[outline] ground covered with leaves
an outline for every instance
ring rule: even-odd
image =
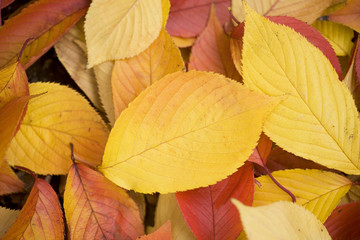
[[[359,118],[360,88],[360,2],[355,0],[202,0],[32,0],[1,0],[0,50],[0,236],[4,239],[276,239],[360,239],[360,190],[359,186],[360,164],[360,122]]]

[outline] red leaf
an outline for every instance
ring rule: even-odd
[[[13,0],[1,0],[0,10],[1,9],[2,9],[6,7],[12,3],[13,2],[15,1]]]
[[[228,8],[230,5],[230,0],[216,0],[218,1],[210,0],[170,0],[171,6],[168,21],[166,27],[167,31],[173,36],[188,38],[198,36],[205,26],[208,18],[211,4],[214,2],[216,7],[216,12],[221,24],[230,21],[230,16]]]
[[[22,210],[14,223],[3,237],[3,239],[64,239],[64,227],[62,211],[56,194],[48,182],[42,179],[36,178],[33,188]]]
[[[360,224],[360,203],[358,200],[357,202],[353,202],[337,207],[328,218],[324,224],[333,240],[359,239],[360,233],[359,222]]]
[[[262,133],[259,140],[258,144],[251,156],[249,157],[248,161],[253,162],[261,166],[264,166],[265,163],[266,165],[267,159],[271,151],[272,145],[273,142],[271,141],[269,137],[268,137],[263,133]]]
[[[66,218],[69,228],[70,235],[72,239],[135,239],[144,234],[144,230],[140,216],[139,210],[136,204],[128,195],[124,190],[114,184],[100,173],[89,168],[82,164],[73,164],[69,172],[66,184],[64,196],[64,206]]]
[[[247,163],[232,175],[214,185],[178,193],[176,195],[179,205],[184,217],[197,239],[234,239],[240,234],[242,227],[237,210],[230,201],[231,197],[237,199],[247,205],[251,205],[253,200],[254,188],[254,182],[253,163]]]
[[[189,65],[189,69],[193,69],[205,71],[210,71],[220,73],[224,75],[233,79],[240,80],[241,78],[240,74],[236,70],[231,57],[230,48],[230,39],[225,33],[216,15],[215,9],[214,5],[212,5],[209,18],[207,24],[205,28],[197,39],[192,49]]]
[[[356,76],[359,83],[360,85],[360,39],[358,36],[357,51],[355,57],[356,58],[355,61],[355,66]]]
[[[137,238],[140,240],[170,240],[172,239],[171,230],[171,225],[170,221],[168,221],[164,224],[158,229],[154,232],[148,235]]]
[[[62,35],[84,15],[91,0],[39,0],[30,5],[26,8],[22,10],[19,14],[5,22],[4,26],[0,29],[0,67],[16,62],[21,49],[26,40],[30,38],[35,38],[29,42],[23,53],[20,61],[25,68],[27,68],[50,48]]]
[[[313,27],[303,22],[292,17],[282,16],[276,17],[267,17],[272,21],[276,23],[285,25],[293,29],[302,35],[310,42],[315,46],[320,49],[323,53],[329,60],[335,69],[338,75],[340,80],[342,80],[342,73],[340,64],[335,52],[328,41]],[[243,24],[239,24],[233,31],[232,36],[232,47],[231,45],[232,56],[234,60],[235,65],[237,69],[241,68],[237,59],[241,58],[242,41],[241,41],[243,34]]]

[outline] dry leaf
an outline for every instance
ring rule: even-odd
[[[3,236],[10,227],[14,222],[18,216],[20,212],[19,210],[8,209],[3,207],[0,207],[0,237],[2,238]]]

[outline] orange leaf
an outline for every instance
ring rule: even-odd
[[[35,2],[24,9],[16,16],[6,21],[0,32],[0,67],[16,62],[23,45],[27,39],[34,38],[29,43],[22,54],[20,62],[27,68],[49,49],[62,35],[84,15],[90,3],[90,0],[79,0],[75,1],[71,0],[41,0]]]
[[[166,27],[167,31],[173,36],[188,38],[198,36],[205,26],[207,21],[211,5],[214,0],[170,0],[171,6],[168,21]],[[230,0],[219,0],[215,3],[217,14],[220,19],[221,25],[230,20],[228,7],[230,7]]]
[[[57,195],[50,185],[44,180],[36,178],[33,188],[24,206],[15,222],[4,236],[3,239],[64,239],[64,227],[62,211]]]
[[[12,139],[20,125],[22,119],[21,119],[25,112],[26,107],[28,102],[31,97],[29,96],[24,96],[12,100],[0,109],[0,126],[2,126],[2,130],[0,132],[0,159],[2,159]],[[1,162],[0,165],[1,167]]]
[[[0,195],[14,193],[19,192],[23,190],[24,184],[17,176],[6,162],[5,161],[1,163],[0,164]]]
[[[166,75],[180,70],[184,68],[184,64],[179,50],[174,43],[168,33],[163,29],[156,40],[145,51],[134,57],[128,59],[115,61],[115,64],[112,71],[111,82],[113,100],[115,120],[120,114],[136,96],[140,94],[144,89],[152,84]]]
[[[2,9],[6,7],[12,3],[13,2],[15,1],[13,0],[3,0],[1,1],[0,2],[1,2],[0,7],[0,9]]]
[[[343,24],[348,26],[352,28],[358,32],[360,32],[360,1],[356,0],[348,0],[344,6],[344,7],[333,12],[328,16],[329,20]]]
[[[220,73],[228,77],[238,80],[242,79],[241,78],[234,65],[231,57],[230,48],[230,39],[225,33],[217,17],[215,9],[215,5],[212,5],[210,12],[209,18],[206,26],[204,30],[203,30],[193,46],[189,64],[189,69],[193,69],[206,71],[210,71]]]
[[[152,233],[148,235],[137,238],[140,240],[170,240],[172,239],[171,230],[171,223],[172,222],[168,221],[166,223],[162,225],[159,229]]]
[[[213,185],[183,192],[176,193],[179,206],[187,223],[190,227],[197,239],[234,239],[242,232],[242,227],[237,210],[229,200],[232,198],[239,200],[247,205],[251,205],[253,201],[254,191],[254,178],[253,163],[247,163],[232,175],[218,183]]]
[[[136,204],[123,189],[119,188],[98,172],[91,169],[82,164],[73,164],[69,172],[66,184],[64,196],[64,206],[66,219],[69,227],[70,235],[72,239],[134,239],[144,234],[143,226],[141,220],[139,211]]]

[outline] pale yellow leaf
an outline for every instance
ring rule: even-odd
[[[261,240],[265,239],[269,240],[288,239],[298,240],[307,239],[314,239],[319,240],[326,239],[331,240],[331,237],[325,227],[314,215],[304,208],[294,203],[280,201],[266,206],[254,207],[250,207],[243,204],[239,201],[233,198],[232,201],[239,210],[244,229],[249,240]]]
[[[247,15],[245,22],[245,30],[243,50],[243,66],[242,71],[245,85],[251,89],[271,96],[288,95],[289,97],[278,105],[268,118],[264,125],[264,132],[283,149],[331,168],[335,168],[350,174],[360,174],[360,127],[357,110],[352,97],[344,83],[339,81],[338,76],[328,59],[324,56],[320,50],[310,43],[301,35],[292,29],[285,26],[276,24],[259,15],[246,5]]]
[[[301,169],[292,169],[294,170],[275,171],[272,174],[279,183],[293,193],[296,197],[296,203],[303,206],[315,215],[320,221],[324,222],[338,204],[343,196],[348,192],[352,184],[350,180],[345,177],[338,174],[312,169],[303,170]],[[277,186],[268,175],[257,178],[261,186],[255,185],[255,189],[253,206],[257,206],[266,205],[277,201],[284,200],[291,201],[291,197]]]
[[[0,237],[4,237],[3,236],[10,227],[15,221],[20,212],[19,210],[8,209],[3,207],[0,207]]]
[[[99,90],[99,96],[107,117],[111,125],[113,126],[115,122],[114,111],[114,109],[112,100],[111,79],[111,75],[114,64],[114,61],[108,61],[95,66],[94,67],[94,71],[96,78],[97,83]]]
[[[262,15],[267,16],[287,16],[294,17],[310,24],[320,17],[322,13],[326,8],[330,6],[332,2],[331,0],[232,0],[232,14],[236,17],[238,21],[243,22],[245,18],[244,11],[242,3],[244,1],[257,12]]]
[[[168,74],[181,70],[185,67],[179,50],[173,42],[169,34],[164,30],[162,30],[158,38],[143,52],[136,56],[128,59],[115,61],[115,64],[112,71],[111,83],[115,118],[116,120],[119,115],[138,94],[153,83]]]
[[[83,27],[84,21],[82,19],[67,32],[54,46],[58,57],[72,78],[75,82],[83,91],[97,108],[101,109],[102,106],[100,101],[99,92],[95,76],[93,69],[86,69],[87,59],[87,53],[86,49],[85,36]]]
[[[159,197],[155,213],[155,226],[147,228],[147,233],[152,233],[154,232],[169,220],[170,220],[171,224],[171,231],[173,240],[194,240],[196,239],[194,235],[191,231],[184,218],[178,205],[175,194],[161,194]]]
[[[158,36],[162,27],[163,20],[162,7],[162,1],[156,0],[93,0],[86,15],[85,28],[86,42],[88,50],[88,54],[89,68],[106,61],[113,60],[122,59],[134,56],[145,50]]]
[[[73,143],[75,155],[80,159],[91,165],[95,166],[100,164],[108,134],[106,125],[98,114],[82,96],[75,91],[67,87],[52,83],[34,83],[30,85],[30,94],[33,95],[44,93],[43,95],[34,98],[29,101],[28,108],[20,129],[12,141],[5,156],[10,165],[16,165],[25,167],[39,174],[66,174],[72,164],[70,153],[70,143]]]
[[[157,192],[164,193],[179,191],[210,185],[224,178],[232,173],[246,161],[255,146],[260,135],[264,119],[281,98],[272,98],[248,90],[239,83],[218,74],[196,71],[185,72],[178,72],[168,75],[155,83],[144,91],[122,112],[110,134],[100,169],[104,175],[121,187],[145,193]]]
[[[335,51],[336,55],[341,56],[350,56],[354,44],[352,40],[354,37],[354,31],[348,27],[344,25],[333,22],[327,21],[316,21],[311,25],[316,28],[317,28],[322,35],[327,39]]]

